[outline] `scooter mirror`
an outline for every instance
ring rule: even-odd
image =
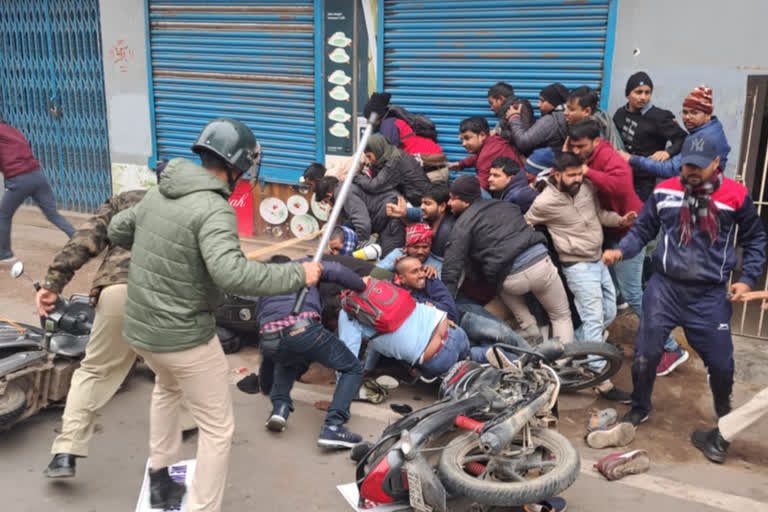
[[[15,262],[10,270],[10,274],[12,278],[16,279],[23,275],[24,273],[24,266],[23,262],[19,261]]]

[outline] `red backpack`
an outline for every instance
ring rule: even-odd
[[[341,307],[352,316],[363,324],[372,327],[379,333],[390,333],[396,331],[416,308],[416,302],[408,291],[389,282],[371,278],[363,292],[356,292],[349,290],[342,293],[341,300]]]

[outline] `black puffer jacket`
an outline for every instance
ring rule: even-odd
[[[515,260],[523,251],[536,244],[546,242],[545,237],[527,224],[518,206],[514,204],[493,199],[477,199],[458,218],[453,228],[445,256],[441,276],[445,284],[454,296],[458,288],[466,259],[481,271],[486,282],[500,284],[512,267]]]
[[[401,150],[397,150],[400,154],[400,159],[388,161],[380,168],[372,166],[375,175],[371,177],[361,175],[355,176],[355,183],[367,193],[378,194],[390,189],[398,190],[413,206],[420,207],[422,195],[430,183],[422,167],[415,158]]]
[[[361,243],[368,241],[373,233],[380,233],[385,230],[392,218],[386,216],[386,203],[397,203],[399,193],[392,188],[376,194],[369,193],[353,183],[350,188],[349,193],[344,204],[343,209],[346,223],[351,224]],[[337,198],[343,182],[339,182],[333,196]]]

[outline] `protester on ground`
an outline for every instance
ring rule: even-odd
[[[567,136],[567,129],[564,111],[564,106],[568,93],[568,89],[560,83],[552,83],[540,91],[540,105],[539,109],[542,114],[531,127],[526,129],[521,116],[523,107],[520,103],[511,105],[505,113],[511,134],[511,142],[522,153],[529,154],[534,150],[541,147],[561,147]]]
[[[442,267],[442,261],[431,255],[433,233],[429,225],[423,223],[411,224],[406,228],[405,243],[404,247],[396,249],[392,251],[376,264],[377,267],[391,272],[395,272],[395,265],[397,260],[405,255],[413,257],[419,260],[424,266],[425,271],[430,278],[440,278]]]
[[[272,358],[275,364],[270,398],[272,405],[272,411],[265,425],[267,429],[276,432],[284,432],[293,404],[290,395],[293,384],[310,363],[317,362],[338,372],[337,386],[317,442],[323,448],[350,448],[363,440],[360,436],[347,430],[344,425],[350,417],[350,403],[357,395],[362,378],[362,364],[334,334],[324,328],[321,322],[322,304],[318,288],[314,285],[309,290],[300,312],[293,315],[297,294],[279,295],[262,298],[256,319],[260,330],[260,348],[263,355]],[[336,262],[324,261],[320,281],[328,281],[359,292],[365,290],[365,283],[356,273]],[[287,256],[275,255],[270,259],[270,263],[286,263],[291,261]]]
[[[427,277],[424,267],[418,259],[408,256],[403,256],[396,262],[396,284],[408,290],[417,302],[430,304],[447,313],[449,321],[461,327],[465,332],[470,342],[470,355],[472,360],[482,363],[488,363],[487,353],[493,344],[502,343],[520,347],[526,349],[530,349],[530,345],[510,327],[502,321],[480,306],[467,303],[456,303],[447,288],[439,279]]]
[[[449,190],[447,183],[436,182],[431,184],[423,195],[420,208],[412,207],[407,207],[404,199],[400,198],[397,204],[387,204],[387,216],[404,219],[408,223],[424,222],[429,225],[432,231],[432,246],[431,255],[437,259],[442,260],[449,237],[456,219],[448,210]]]
[[[694,431],[691,436],[691,442],[710,460],[717,463],[725,462],[729,446],[740,433],[752,425],[758,420],[768,414],[768,388],[764,388],[744,404],[718,419],[716,427],[708,431]],[[764,291],[743,293],[742,300],[746,301],[753,300],[768,299],[768,292]],[[768,309],[768,303],[764,303],[762,309]]]
[[[521,168],[515,160],[507,157],[500,157],[495,159],[491,165],[489,176],[489,190],[494,198],[509,202],[517,205],[524,215],[538,194],[529,184],[527,172],[521,172]]]
[[[400,106],[388,104],[392,94],[386,93],[374,93],[364,108],[364,115],[367,119],[374,110],[378,113],[379,117],[374,126],[377,131],[386,138],[389,143],[415,157],[431,181],[448,181],[448,172],[444,171],[447,161],[443,149],[436,141],[437,133],[430,137],[421,135],[404,118],[411,114],[406,112]]]
[[[375,134],[370,137],[365,149],[365,153],[373,176],[362,174],[355,175],[354,183],[369,194],[379,194],[394,188],[410,202],[415,205],[420,204],[422,195],[430,183],[421,166],[412,156],[392,145],[381,135]]]
[[[721,161],[720,167],[725,170],[730,149],[722,124],[717,117],[712,115],[713,109],[712,89],[702,85],[695,88],[683,101],[682,114],[683,125],[689,133],[688,137],[703,136],[715,141]],[[633,169],[637,169],[662,178],[667,178],[679,175],[681,158],[680,153],[668,159],[661,161],[637,155],[631,155],[625,152],[620,152],[621,156],[628,160]]]
[[[631,225],[637,215],[632,210],[623,216],[600,207],[594,187],[589,180],[584,180],[584,168],[582,160],[573,153],[565,152],[557,158],[546,188],[536,199],[524,219],[531,225],[545,225],[549,230],[569,288],[574,295],[576,308],[582,323],[574,334],[575,341],[598,342],[604,340],[604,333],[616,317],[616,298],[613,283],[608,269],[601,260],[603,237],[602,226],[615,227]],[[630,401],[629,393],[618,389],[608,380],[596,389],[604,398],[620,401]]]
[[[713,394],[715,411],[720,418],[730,412],[734,368],[732,339],[730,330],[731,308],[726,287],[737,260],[734,236],[738,228],[738,243],[744,252],[741,273],[730,287],[731,302],[740,300],[760,278],[765,260],[765,232],[747,188],[723,176],[715,141],[702,136],[687,138],[682,149],[682,174],[659,184],[631,230],[614,249],[605,251],[603,261],[609,265],[641,253],[646,244],[661,234],[661,240],[653,255],[655,269],[644,294],[644,313],[641,317],[632,371],[633,381],[632,407],[623,420],[637,425],[647,420],[651,409],[651,396],[663,345],[673,327],[682,325],[688,341],[701,357],[709,372],[709,384]]]
[[[354,183],[349,187],[349,193],[343,205],[343,211],[346,224],[352,227],[358,237],[358,249],[371,243],[373,234],[378,234],[378,243],[381,247],[382,254],[386,254],[393,250],[404,245],[404,225],[400,219],[391,218],[386,215],[386,204],[391,203],[397,203],[399,195],[393,188],[377,194],[368,193]],[[342,185],[337,178],[327,176],[318,181],[315,192],[317,200],[333,205]]]
[[[25,200],[29,198],[33,199],[49,221],[71,238],[76,230],[58,211],[54,194],[32,151],[30,144],[21,132],[0,118],[0,171],[3,175],[5,190],[0,201],[0,263],[12,263],[16,259],[11,248],[11,233],[12,219],[15,213]]]
[[[596,121],[588,119],[569,126],[570,135],[567,144],[567,148],[585,160],[588,169],[585,175],[594,185],[602,208],[624,216],[631,212],[639,214],[643,206],[634,189],[632,182],[632,172],[626,161],[605,141],[599,138],[599,127]],[[617,262],[614,268],[616,280],[620,293],[640,319],[643,314],[643,262],[645,254],[641,252]],[[661,374],[665,375],[670,373],[689,358],[689,354],[669,335],[664,347],[665,354],[657,370]],[[629,226],[605,229],[606,247],[614,247],[629,232]]]
[[[653,106],[651,102],[653,83],[647,73],[640,71],[630,76],[625,87],[625,93],[628,103],[617,110],[613,118],[628,153],[649,157],[655,160],[664,161],[678,153],[687,134],[677,123],[672,112]],[[633,167],[635,191],[644,203],[653,191],[656,181],[656,177]]]
[[[459,137],[463,146],[470,156],[458,162],[450,163],[449,170],[461,170],[467,168],[475,168],[477,176],[483,190],[488,190],[488,177],[493,160],[499,157],[508,157],[514,160],[522,167],[522,162],[516,150],[504,139],[496,135],[489,135],[489,127],[486,119],[475,115],[462,121],[459,129],[460,133]]]
[[[346,226],[341,225],[333,228],[328,244],[328,249],[331,255],[352,255],[356,250],[358,242],[358,237],[354,230]]]
[[[565,117],[568,125],[574,124],[586,119],[592,119],[596,121],[600,127],[600,138],[607,141],[616,151],[624,151],[624,145],[620,134],[613,120],[608,113],[599,108],[599,93],[588,86],[582,86],[571,91],[567,99],[565,111]]]
[[[517,103],[522,105],[520,116],[524,129],[530,128],[534,122],[533,108],[528,100],[515,95],[514,88],[510,85],[504,82],[498,82],[488,90],[488,103],[491,109],[499,119],[491,134],[498,135],[508,141],[512,138],[509,124],[506,119],[506,113],[509,108]]]
[[[549,256],[545,243],[545,236],[528,225],[516,205],[498,200],[481,198],[479,182],[476,177],[464,175],[456,179],[450,189],[450,206],[457,218],[443,263],[442,279],[452,295],[456,296],[465,267],[473,267],[481,274],[484,282],[494,284],[500,291],[500,297],[515,316],[525,336],[536,336],[538,332],[536,321],[526,305],[524,294],[532,292],[547,312],[551,322],[554,335],[564,343],[570,343],[573,339],[573,326],[567,296],[559,275]]]
[[[239,178],[256,163],[261,154],[258,142],[248,127],[234,119],[220,118],[210,122],[204,127],[192,148],[202,159],[202,167],[184,158],[175,158],[168,163],[156,187],[148,191],[140,203],[117,214],[110,222],[108,236],[113,243],[132,250],[128,281],[123,335],[155,373],[155,385],[150,413],[150,500],[153,508],[178,506],[185,492],[185,486],[171,480],[167,467],[179,461],[181,437],[178,409],[182,399],[186,399],[199,430],[196,471],[188,502],[190,511],[220,511],[223,498],[234,422],[230,389],[230,370],[215,331],[214,309],[221,291],[245,296],[286,294],[317,283],[322,269],[319,263],[268,265],[246,259],[240,247],[235,212],[227,201]]]

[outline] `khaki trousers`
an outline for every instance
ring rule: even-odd
[[[176,352],[151,352],[133,347],[135,351],[144,358],[156,375],[150,412],[150,467],[156,470],[178,462],[181,443],[180,411],[183,396],[199,429],[196,470],[189,494],[189,512],[218,512],[221,508],[227,473],[234,423],[232,400],[229,381],[229,367],[218,339],[215,335],[209,342],[187,350]]]
[[[122,336],[124,311],[127,284],[115,284],[102,289],[96,309],[94,321],[84,358],[72,378],[62,419],[61,433],[54,441],[51,448],[51,454],[64,453],[84,457],[88,457],[88,445],[94,430],[97,411],[104,407],[115,394],[132,368],[136,359],[136,354]],[[184,431],[196,426],[185,406],[182,424]]]
[[[718,427],[723,438],[728,441],[732,441],[739,433],[750,426],[763,416],[768,414],[768,388],[765,388],[754,396],[747,402],[719,419],[718,423]]]
[[[573,341],[574,334],[573,325],[566,292],[556,268],[548,256],[525,269],[509,274],[504,280],[500,297],[516,318],[522,331],[537,323],[526,305],[524,295],[531,291],[547,312],[552,326],[553,336],[558,337],[562,343],[569,343]]]

